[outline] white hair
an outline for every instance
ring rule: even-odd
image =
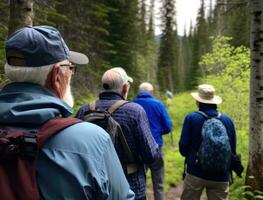
[[[140,84],[139,89],[140,92],[152,92],[154,89],[152,85],[153,84],[151,84],[147,82],[144,82]]]
[[[122,87],[126,84],[128,84],[128,80],[124,80],[122,74],[117,71],[113,70],[117,68],[114,68],[107,70],[102,77],[101,82],[102,80],[102,85],[105,90],[106,91],[115,92],[120,94],[122,91]]]
[[[27,82],[39,84],[42,86],[45,86],[46,80],[49,73],[52,69],[53,68],[53,64],[39,67],[35,67],[17,66],[13,66],[6,63],[5,66],[5,73],[9,79],[13,82]]]

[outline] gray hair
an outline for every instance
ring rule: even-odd
[[[128,76],[123,68],[119,67],[115,67],[110,69],[105,72],[101,79],[103,88],[107,91],[115,92],[120,94],[122,91],[122,89],[123,85],[128,84],[129,84],[129,81],[133,82],[133,79]]]
[[[53,64],[39,67],[35,67],[17,66],[13,66],[6,63],[5,66],[5,73],[9,79],[13,82],[27,82],[39,84],[42,86],[45,86],[46,80],[49,73],[52,69],[53,68]]]
[[[154,89],[152,85],[153,84],[151,84],[147,82],[144,82],[140,84],[139,87],[139,91],[142,92],[152,92]]]

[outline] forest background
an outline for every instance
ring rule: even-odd
[[[155,27],[154,12],[155,1],[137,0],[44,0],[34,0],[34,25],[50,25],[58,28],[66,42],[70,48],[87,54],[90,60],[88,66],[79,67],[73,79],[73,89],[77,104],[76,109],[101,91],[100,79],[104,71],[114,66],[122,66],[134,80],[129,98],[134,98],[139,84],[145,81],[151,82],[155,88],[156,96],[164,100],[166,89],[171,91],[176,95],[169,110],[175,127],[171,136],[165,138],[166,144],[165,148],[166,162],[166,191],[168,192],[180,182],[183,168],[183,158],[179,155],[177,145],[184,117],[189,112],[196,109],[188,91],[196,89],[197,85],[201,83],[210,83],[216,87],[218,95],[223,96],[224,102],[219,108],[221,112],[226,113],[232,117],[236,126],[238,137],[238,150],[242,155],[243,162],[246,167],[248,158],[249,87],[250,31],[251,13],[248,0],[199,0],[200,6],[196,20],[196,24],[185,31],[183,36],[179,36],[177,32],[176,13],[176,0],[161,0],[160,17],[162,34],[156,36],[154,32]],[[10,21],[10,0],[0,0],[0,80],[2,86],[8,81],[4,75],[5,54],[4,49],[6,39],[12,25]],[[260,191],[252,192],[244,191],[245,187],[239,187],[245,185],[244,179],[236,179],[231,188],[231,199],[241,199],[246,195],[262,198]],[[22,4],[25,0],[16,0]]]

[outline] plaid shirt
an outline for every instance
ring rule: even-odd
[[[121,126],[128,144],[133,154],[138,161],[139,170],[135,173],[126,176],[131,188],[136,194],[136,199],[141,199],[146,198],[146,193],[145,195],[146,187],[146,176],[144,166],[144,164],[150,165],[154,160],[159,158],[160,154],[158,146],[153,138],[149,127],[149,123],[145,112],[143,108],[137,104],[132,102],[125,104],[117,110],[112,114],[113,117]],[[96,103],[96,109],[101,109],[106,110],[118,100],[123,100],[123,97],[116,93],[112,92],[104,92],[100,94],[99,99]],[[117,140],[115,144],[115,148],[121,162],[123,166],[124,171],[126,170],[125,165],[127,158],[119,141]],[[88,104],[81,107],[77,113],[76,117],[82,119],[87,111],[89,111],[89,106]]]

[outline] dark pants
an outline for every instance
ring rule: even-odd
[[[160,150],[162,155],[160,159],[155,161],[155,162],[148,166],[146,167],[150,168],[151,172],[152,181],[154,196],[154,200],[163,200],[164,198],[164,188],[163,184],[164,180],[164,163],[162,149],[160,146]]]

